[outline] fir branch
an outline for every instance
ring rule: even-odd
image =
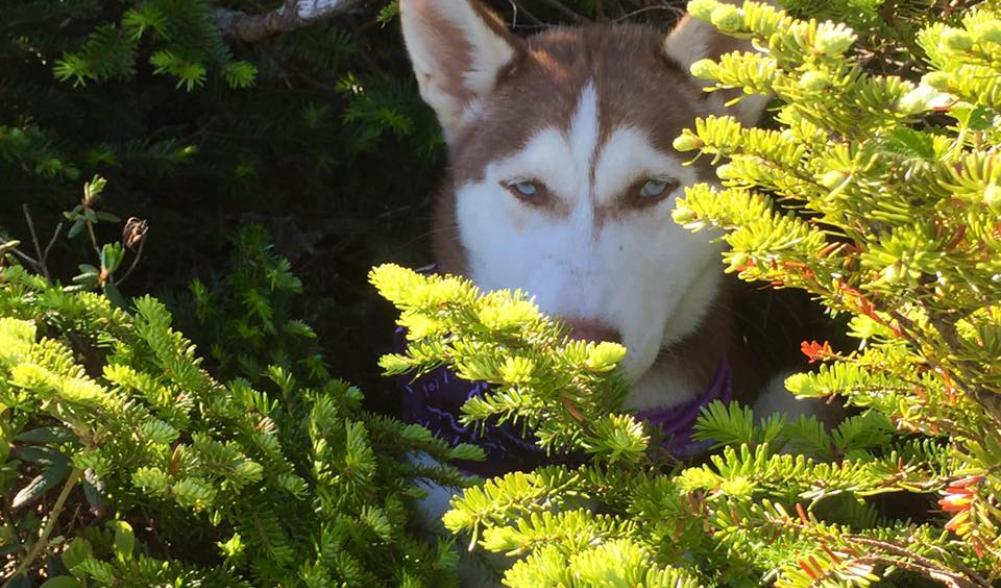
[[[846,535],[845,539],[862,545],[882,550],[900,557],[905,561],[921,567],[922,571],[931,578],[946,582],[951,586],[977,588],[990,588],[992,584],[964,565],[961,573],[954,572],[943,567],[938,563],[917,553],[893,541],[876,539],[857,535]],[[895,563],[900,566],[901,561]]]

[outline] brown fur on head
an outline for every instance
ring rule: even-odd
[[[650,27],[639,25],[564,28],[556,28],[518,42],[519,50],[514,60],[501,71],[492,92],[477,102],[477,116],[473,124],[459,126],[449,133],[450,182],[457,184],[479,179],[488,164],[525,145],[532,134],[549,124],[568,129],[579,96],[587,83],[595,83],[599,102],[602,141],[607,140],[611,129],[627,125],[648,129],[659,148],[670,149],[674,138],[697,117],[713,109],[708,96],[683,68],[663,51],[663,37]],[[435,250],[446,271],[466,273],[461,248],[455,248],[455,231],[439,230],[436,234]],[[436,226],[442,228],[454,226],[454,199],[447,196],[437,201]],[[703,163],[700,171],[704,174],[712,173]]]
[[[401,0],[400,7],[403,32],[423,98],[436,110],[450,146],[454,144],[457,135],[468,122],[470,111],[512,79],[514,71],[540,65],[539,73],[549,72],[551,88],[563,85],[562,73],[573,73],[568,68],[574,64],[605,63],[617,70],[642,70],[644,64],[632,60],[656,55],[656,59],[669,61],[680,70],[687,84],[702,87],[706,84],[688,75],[688,67],[702,58],[717,58],[724,53],[749,48],[749,44],[718,33],[710,25],[686,15],[667,35],[649,26],[634,24],[595,24],[582,27],[555,27],[525,40],[515,37],[497,16],[477,0]],[[760,114],[764,102],[758,97],[745,100],[729,111],[743,121],[753,123]],[[587,52],[583,60],[572,53]]]
[[[522,40],[509,32],[500,18],[475,0],[401,0],[403,28],[423,98],[436,110],[448,143],[450,172],[435,210],[435,251],[443,272],[466,273],[461,247],[456,247],[454,200],[448,196],[453,184],[476,178],[487,164],[526,142],[531,133],[548,124],[566,128],[584,84],[596,82],[604,137],[615,126],[634,125],[651,131],[658,146],[668,150],[674,138],[699,116],[722,111],[722,100],[732,95],[704,93],[704,83],[691,77],[687,68],[697,60],[739,49],[742,42],[716,33],[710,26],[685,15],[669,35],[643,24],[601,24],[573,27],[555,27]],[[761,112],[761,98],[747,98],[729,113],[753,122]],[[703,159],[697,163],[702,179],[711,179],[711,171]],[[476,35],[463,28],[480,28]]]

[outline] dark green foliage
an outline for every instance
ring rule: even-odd
[[[247,222],[265,223],[315,293],[304,302],[303,312],[332,345],[339,372],[375,382],[375,337],[367,324],[371,297],[363,278],[375,260],[404,255],[411,262],[425,262],[425,248],[414,246],[426,231],[424,204],[437,179],[429,171],[440,160],[441,144],[434,116],[419,100],[395,23],[376,24],[377,11],[341,15],[324,23],[253,44],[226,41],[215,26],[214,12],[223,7],[255,13],[267,9],[257,4],[196,1],[118,2],[71,0],[65,3],[0,1],[0,68],[3,72],[0,103],[0,228],[31,247],[20,205],[29,203],[44,247],[59,215],[77,205],[83,182],[98,175],[109,180],[100,209],[147,220],[151,229],[143,261],[126,283],[126,295],[156,290],[171,300],[197,274],[211,289],[234,229]],[[84,234],[72,240],[58,239],[50,256],[53,275],[70,276],[90,247]],[[110,224],[96,229],[99,242],[115,240],[119,229]],[[232,83],[250,66],[256,70],[251,88]]]
[[[291,272],[289,260],[275,254],[268,233],[259,225],[251,225],[236,231],[229,274],[211,290],[197,278],[189,287],[199,337],[212,342],[210,352],[221,373],[254,381],[265,375],[260,358],[268,364],[292,371],[302,371],[313,377],[329,377],[325,361],[316,347],[316,334],[309,325],[292,317],[293,301],[302,294],[302,281]]]

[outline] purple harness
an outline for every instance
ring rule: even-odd
[[[523,436],[520,430],[509,425],[486,425],[481,434],[476,428],[460,425],[457,416],[466,400],[481,395],[490,388],[485,382],[471,382],[458,378],[445,367],[440,367],[417,378],[401,377],[399,381],[405,396],[405,420],[426,426],[438,437],[453,444],[468,443],[480,446],[487,454],[484,462],[456,461],[455,465],[470,473],[485,477],[493,476],[515,471],[528,471],[544,464],[559,463],[581,463],[580,456],[549,456],[534,443],[532,438]],[[712,442],[697,442],[692,439],[695,421],[703,408],[716,399],[728,404],[732,398],[732,376],[729,361],[725,357],[720,363],[710,384],[702,393],[688,403],[670,408],[638,411],[636,416],[662,429],[665,449],[678,458],[690,457],[708,449]],[[405,341],[402,329],[397,329],[397,348],[405,349]]]

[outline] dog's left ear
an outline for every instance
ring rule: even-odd
[[[722,55],[731,52],[751,49],[750,42],[727,36],[716,30],[712,25],[686,14],[665,39],[664,50],[668,57],[675,61],[687,72],[692,64],[702,59],[708,58],[716,60]],[[768,97],[757,95],[748,95],[730,108],[729,112],[746,125],[753,125],[758,121],[768,101]],[[741,95],[741,90],[714,92],[727,100]],[[702,80],[696,80],[703,85],[710,85]],[[729,1],[736,4],[736,0]]]
[[[475,110],[475,104],[493,91],[501,75],[523,51],[522,43],[508,31],[501,19],[476,0],[400,0],[400,14],[404,39],[412,62],[422,98],[435,110],[447,141],[451,142],[467,124],[469,113]]]

